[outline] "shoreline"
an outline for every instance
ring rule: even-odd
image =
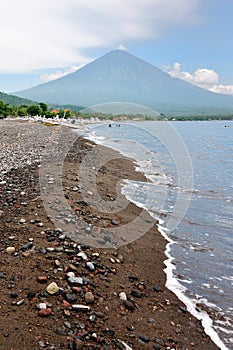
[[[69,232],[57,231],[44,209],[40,196],[38,162],[30,164],[4,175],[7,182],[1,186],[1,203],[6,204],[1,207],[1,279],[1,331],[4,336],[0,343],[5,350],[34,348],[55,349],[127,349],[126,344],[133,349],[219,349],[203,331],[199,321],[188,313],[181,301],[169,290],[165,287],[166,281],[164,270],[165,250],[167,243],[156,227],[156,221],[147,233],[135,241],[113,248],[93,248],[83,245],[79,248],[80,237],[69,239]],[[104,214],[92,207],[93,195],[86,189],[81,187],[77,180],[77,165],[90,149],[90,142],[79,137],[77,142],[69,152],[63,167],[62,184],[67,201],[78,217],[78,222],[97,227],[100,233],[103,228],[107,230],[125,226],[139,216],[142,210],[130,202],[120,213]],[[115,186],[120,178],[129,178],[139,181],[145,181],[144,175],[135,171],[132,161],[121,156],[102,167],[102,172],[98,172],[97,186],[100,196],[111,205],[117,195]],[[48,129],[55,128],[53,133],[58,127],[35,126],[35,134],[48,136]],[[46,293],[46,288],[52,282],[56,282],[60,289],[54,295]],[[84,279],[83,284],[73,285],[68,281],[73,274]],[[57,207],[59,220],[69,219],[66,212],[62,213]],[[15,128],[11,122],[12,134],[19,135],[20,127]],[[88,301],[86,293],[91,293],[95,300]],[[5,250],[11,246],[16,251],[9,254]],[[83,311],[71,305],[86,305]],[[88,268],[88,263],[94,264],[94,269]],[[25,133],[25,125],[20,123]],[[102,147],[108,154],[110,150]],[[41,310],[39,304],[45,304]],[[26,128],[31,125],[26,123]]]
[[[209,315],[205,310],[201,310],[197,305],[195,301],[186,296],[187,289],[181,284],[179,282],[173,274],[173,270],[175,270],[175,266],[173,263],[174,258],[170,254],[170,245],[175,244],[175,243],[168,235],[166,230],[163,226],[163,220],[156,217],[154,213],[150,213],[151,217],[158,221],[157,228],[160,233],[167,243],[166,245],[164,265],[165,265],[164,271],[167,279],[165,284],[168,289],[175,294],[180,301],[183,302],[186,307],[188,312],[192,315],[198,320],[200,320],[205,332],[218,347],[223,350],[228,350],[228,349],[223,342],[213,327],[213,321]],[[92,137],[90,139],[91,141],[108,148],[111,150],[113,146],[113,149],[118,152],[126,158],[131,159],[127,154],[114,147],[114,143],[110,146],[105,144],[103,140],[99,141],[98,138]],[[146,178],[146,182],[152,182],[153,184],[153,179],[146,173],[144,168],[141,168],[140,163],[137,159],[132,158],[132,161],[135,165],[135,170],[138,172],[143,174]],[[144,208],[136,201],[132,203],[141,208]],[[129,199],[125,193],[128,200]]]

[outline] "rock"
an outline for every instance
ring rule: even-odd
[[[142,298],[142,294],[134,290],[132,290],[131,293],[132,296],[136,298]]]
[[[85,295],[85,300],[87,304],[93,303],[94,301],[94,295],[90,292],[86,292]]]
[[[22,219],[20,219],[19,223],[22,224],[26,223],[26,221],[23,217]]]
[[[140,336],[139,334],[139,339],[145,343],[149,343],[151,341],[149,337],[143,334],[141,334]]]
[[[71,350],[82,350],[83,348],[83,342],[79,339],[75,339],[71,341],[68,344],[68,349]]]
[[[14,248],[16,247],[7,247],[6,250],[7,253],[10,254],[14,254],[16,249]]]
[[[124,300],[123,301],[127,300],[127,296],[125,292],[120,292],[122,293],[119,293],[120,300]]]
[[[86,254],[83,252],[79,252],[77,255],[77,256],[82,258],[83,260],[87,260],[88,259]]]
[[[42,317],[47,317],[52,314],[52,312],[51,308],[47,308],[45,309],[41,309],[38,313],[39,316]]]
[[[74,294],[70,293],[66,293],[65,296],[65,298],[69,303],[74,302],[77,300],[77,296]]]
[[[135,309],[135,305],[130,301],[126,300],[124,300],[124,305],[126,308],[127,309],[131,311],[133,311]]]
[[[88,270],[93,271],[95,270],[95,267],[93,263],[91,262],[87,262],[86,265],[88,269]]]
[[[9,294],[12,299],[14,299],[18,297],[18,293],[16,292],[12,292]]]
[[[70,323],[71,322],[66,321],[65,320],[64,325],[67,329],[71,329],[72,327]]]
[[[161,290],[159,286],[153,286],[153,291],[158,292],[162,291]]]
[[[47,304],[45,303],[39,303],[38,305],[37,303],[37,308],[40,310],[44,309],[42,310],[47,309]]]
[[[54,294],[58,293],[60,288],[58,286],[55,282],[50,283],[47,287],[46,290],[50,295],[54,295]]]
[[[83,278],[79,277],[69,277],[68,279],[68,283],[72,285],[83,285]]]
[[[107,329],[105,332],[108,336],[113,337],[114,337],[115,333],[115,331],[110,329]]]
[[[129,276],[128,274],[128,277],[130,281],[131,282],[138,281],[138,277],[134,275],[130,274]]]
[[[39,253],[42,254],[46,254],[47,252],[47,251],[44,247],[40,247],[39,249]]]
[[[43,283],[47,283],[47,277],[45,276],[40,276],[37,278],[37,282],[43,284]]]
[[[119,221],[115,220],[113,220],[110,222],[114,225],[119,225]]]
[[[28,298],[26,299],[30,299],[29,300],[34,298],[36,294],[35,292],[28,292],[26,297]]]

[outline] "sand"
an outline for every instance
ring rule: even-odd
[[[0,349],[8,350],[49,349],[183,349],[213,350],[218,348],[204,332],[200,322],[188,313],[185,307],[172,292],[165,287],[166,277],[164,270],[166,242],[157,229],[157,222],[132,203],[127,202],[120,197],[121,179],[146,180],[143,174],[136,172],[132,160],[119,156],[116,152],[75,136],[68,128],[16,121],[0,121],[0,133],[2,150],[1,155],[0,204],[0,228],[1,232],[0,249]],[[53,295],[45,291],[51,282],[57,283],[58,291]],[[81,277],[82,283],[70,283],[72,277]],[[47,157],[42,153],[48,149],[55,151]],[[118,211],[114,205],[118,199]],[[66,157],[61,159],[63,149]],[[109,159],[103,165],[103,159]]]

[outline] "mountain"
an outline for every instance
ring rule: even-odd
[[[14,93],[18,96],[48,103],[81,105],[87,107],[99,104],[111,102],[124,102],[140,104],[151,108],[163,113],[175,111],[187,113],[193,110],[200,112],[210,110],[233,110],[233,97],[214,93],[208,91],[171,76],[154,66],[132,55],[125,51],[118,50],[114,50],[99,58],[73,73],[59,79],[52,81],[21,91]]]
[[[23,98],[13,95],[5,94],[7,93],[0,92],[0,101],[2,101],[6,104],[8,104],[17,107],[23,105],[29,106],[30,105],[34,103],[36,103],[32,101],[24,98]]]

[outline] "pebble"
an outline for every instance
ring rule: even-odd
[[[37,303],[37,308],[41,310],[44,309],[48,308],[47,307],[47,304],[45,303],[39,303],[38,305]]]
[[[135,305],[130,301],[126,300],[124,300],[124,305],[126,308],[127,309],[131,311],[133,311],[135,309]]]
[[[143,334],[141,334],[140,336],[139,334],[139,339],[146,343],[149,343],[151,341],[149,337]]]
[[[94,295],[90,292],[86,292],[85,295],[85,300],[87,304],[93,303],[94,301]]]
[[[15,247],[7,247],[6,250],[7,253],[10,254],[14,254],[16,250]]]
[[[122,293],[119,293],[120,300],[124,300],[123,301],[127,300],[127,296],[125,292],[120,292]]]
[[[83,285],[83,278],[79,277],[69,277],[68,279],[68,283],[72,285]]]
[[[65,295],[65,299],[70,303],[71,302],[75,302],[77,300],[77,296],[75,294],[71,293],[66,293]]]
[[[161,290],[159,286],[153,286],[153,291],[158,292],[162,291]]]
[[[39,249],[39,253],[44,254],[48,253],[47,252],[47,251],[44,247],[40,247]]]
[[[138,277],[134,275],[130,274],[129,276],[128,274],[128,277],[130,281],[131,282],[138,281]]]
[[[136,298],[142,298],[142,294],[134,290],[132,290],[131,293],[132,296]]]
[[[59,292],[60,288],[58,286],[55,282],[50,283],[47,287],[46,290],[49,294],[53,295]]]
[[[40,276],[37,278],[37,282],[43,284],[43,283],[47,283],[47,277],[45,276]]]
[[[43,317],[47,317],[52,314],[52,312],[51,308],[45,308],[47,309],[43,309],[39,310],[38,315],[39,313],[39,316]]]
[[[14,299],[18,297],[18,293],[16,292],[11,292],[10,295],[11,298]]]
[[[87,260],[88,259],[86,254],[83,252],[79,252],[77,255],[77,256],[82,258],[83,260]]]
[[[87,262],[86,265],[88,269],[88,270],[93,271],[95,270],[95,267],[93,263],[91,262]]]

